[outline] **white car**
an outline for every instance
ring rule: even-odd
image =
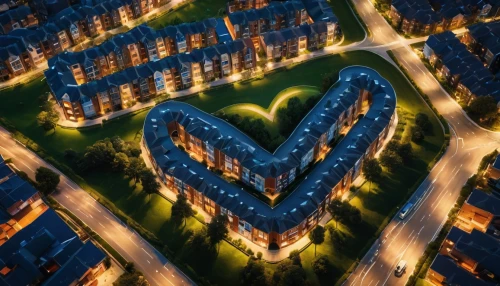
[[[408,263],[404,260],[400,260],[402,261],[399,261],[396,267],[395,272],[395,276],[400,277],[403,275],[406,269],[406,264]]]

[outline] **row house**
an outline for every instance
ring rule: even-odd
[[[4,13],[0,14],[0,34],[7,34],[15,29],[33,27],[38,25],[38,19],[34,17],[34,16],[29,7],[25,6],[21,6],[19,7],[8,11]]]
[[[268,5],[270,1],[268,0],[233,0],[228,2],[226,5],[226,12],[227,14],[232,13],[238,11],[242,11],[250,9],[260,9]]]
[[[309,19],[307,12],[303,3],[297,0],[282,2],[271,2],[271,4],[261,9],[254,9],[243,11],[239,11],[229,14],[224,20],[233,39],[249,37],[257,41],[255,46],[258,46],[258,37],[262,34],[269,31],[275,31],[286,28],[307,24]]]
[[[447,83],[454,91],[453,96],[466,104],[470,104],[474,99],[480,96],[491,96],[498,102],[500,99],[500,83],[491,72],[477,57],[469,51],[465,45],[455,38],[452,32],[448,31],[440,34],[430,36],[426,42],[423,51],[425,57],[435,69],[437,75],[445,79]]]
[[[193,51],[189,54],[185,53],[166,57],[156,61],[152,61],[127,68],[113,73],[105,56],[96,52],[98,48],[90,49],[78,55],[82,55],[76,59],[65,57],[66,53],[62,54],[55,60],[50,61],[51,67],[45,73],[49,86],[68,120],[78,121],[99,116],[106,113],[130,107],[136,101],[146,101],[158,94],[185,89],[195,85],[214,80],[247,70],[253,70],[256,66],[256,54],[252,43],[248,38]]]
[[[7,14],[3,14],[0,22],[4,31],[9,32],[8,36],[17,37],[23,44],[18,44],[19,54],[33,54],[33,51],[42,51],[44,59],[37,57],[33,60],[35,64],[31,66],[9,68],[9,64],[5,64],[7,54],[13,54],[12,50],[5,52],[0,52],[3,56],[0,66],[0,81],[8,80],[25,72],[58,54],[82,42],[86,39],[103,33],[108,30],[121,26],[149,11],[153,7],[168,4],[167,0],[157,1],[136,1],[113,0],[109,1],[95,1],[98,3],[86,3],[94,6],[82,5],[69,6],[70,2],[56,1],[53,8],[58,13],[48,13],[53,16],[47,17],[44,24],[35,29],[25,29],[33,24],[36,19],[32,20],[28,15],[28,21],[21,21],[19,25],[7,19]],[[197,34],[192,35],[195,39],[188,43],[195,43],[191,46],[195,48],[204,44],[210,44],[218,39],[212,35],[203,38]],[[37,4],[50,5],[52,4],[44,1],[32,1],[32,9],[40,8]],[[217,27],[217,21],[212,19],[203,21],[205,25],[214,21],[213,28],[218,29],[223,33],[223,28]],[[0,34],[0,41],[5,42],[6,37]],[[7,50],[3,45],[0,49]],[[134,11],[134,5],[139,8]],[[25,10],[30,8],[23,6]],[[199,42],[195,41],[200,38]]]
[[[336,37],[335,32],[335,24],[328,22],[317,22],[310,25],[304,25],[296,27],[283,29],[278,31],[273,31],[262,34],[259,41],[260,49],[265,53],[267,60],[278,60],[284,57],[287,58],[291,58],[307,50],[313,51],[333,44]]]
[[[9,10],[14,9],[20,6],[25,4],[25,1],[23,0],[2,0],[4,1],[0,1],[0,12],[5,12]]]
[[[500,22],[492,22],[488,23],[479,23],[467,27],[467,31],[462,38],[461,41],[466,44],[469,50],[478,56],[481,60],[493,73],[497,73],[500,69]]]
[[[49,59],[49,66],[57,66],[59,71],[71,70],[77,84],[81,84],[99,79],[112,73],[145,63],[157,61],[166,57],[187,52],[192,52],[198,49],[216,45],[219,39],[218,32],[223,35],[219,38],[224,38],[225,29],[218,27],[218,24],[223,25],[223,21],[211,18],[200,22],[179,25],[156,31],[144,25],[139,26],[126,33],[112,38],[99,46],[79,52],[65,52]],[[245,55],[241,55],[241,60],[234,58],[234,63],[243,63]],[[241,68],[231,69],[239,72]],[[176,49],[182,45],[183,49]],[[242,41],[234,44],[239,45]]]
[[[496,7],[500,5],[497,1],[481,0],[462,0],[458,1],[442,0],[435,0],[431,1],[427,0],[393,0],[391,4],[391,9],[388,14],[391,21],[392,25],[406,34],[423,35],[455,29],[474,22],[479,16],[486,17],[491,17],[490,12],[493,4]]]
[[[145,121],[142,141],[153,166],[162,182],[173,192],[185,195],[190,202],[212,215],[224,214],[228,217],[229,228],[254,243],[263,247],[286,247],[305,235],[314,227],[326,212],[325,208],[331,199],[341,196],[360,173],[364,160],[373,156],[382,146],[394,117],[396,100],[394,91],[388,82],[372,70],[364,67],[351,67],[341,71],[339,87],[328,92],[303,120],[284,144],[271,154],[256,144],[248,137],[226,122],[183,102],[169,101],[157,106],[150,111]],[[235,177],[251,187],[260,191],[271,189],[280,192],[294,181],[303,170],[302,162],[313,161],[307,157],[316,158],[334,140],[344,123],[353,124],[355,116],[360,112],[360,104],[367,101],[372,104],[367,114],[356,124],[336,148],[326,155],[323,161],[317,165],[299,185],[291,196],[272,208],[238,186],[230,183],[194,159],[203,160],[213,169],[221,170],[228,176]],[[177,144],[183,144],[188,152],[178,149]],[[330,100],[333,105],[325,105]]]

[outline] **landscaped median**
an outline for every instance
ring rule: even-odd
[[[323,77],[350,65],[364,65],[375,69],[394,86],[397,95],[398,111],[406,120],[401,132],[406,135],[415,115],[422,112],[428,115],[432,124],[432,134],[427,136],[422,143],[412,144],[415,156],[411,166],[405,167],[393,174],[384,173],[386,183],[379,185],[373,184],[369,193],[367,184],[363,185],[351,202],[362,210],[363,224],[353,227],[340,226],[350,237],[348,246],[340,250],[334,249],[328,238],[323,244],[317,247],[318,254],[327,254],[332,264],[332,272],[326,277],[319,280],[312,270],[310,260],[314,254],[314,249],[309,247],[302,254],[304,267],[309,281],[314,284],[327,284],[340,279],[356,260],[362,257],[380,231],[388,222],[398,207],[406,200],[425,177],[439,155],[445,141],[440,125],[430,109],[397,68],[375,54],[363,50],[331,56],[327,56],[298,65],[291,66],[257,79],[237,83],[211,90],[186,98],[186,102],[208,112],[214,112],[230,105],[241,103],[251,103],[267,109],[279,92],[293,85],[321,86]],[[247,256],[227,243],[222,243],[218,257],[212,261],[200,261],[191,256],[185,242],[191,231],[199,229],[203,226],[198,220],[190,217],[185,228],[177,229],[170,221],[172,204],[158,195],[152,195],[150,199],[141,190],[140,186],[135,187],[131,180],[118,173],[107,170],[80,173],[64,156],[64,150],[71,149],[81,154],[86,147],[101,139],[117,135],[128,141],[139,142],[146,112],[137,113],[107,122],[101,126],[83,130],[56,128],[55,132],[43,132],[34,119],[39,110],[38,96],[45,87],[44,83],[37,80],[28,85],[22,86],[3,92],[0,98],[4,104],[0,108],[0,115],[8,125],[26,136],[23,142],[69,176],[122,219],[135,227],[142,228],[141,235],[148,237],[150,233],[162,243],[154,245],[189,275],[203,276],[213,283],[237,285],[239,281],[239,273],[247,261]],[[281,250],[287,252],[294,250],[292,246]],[[25,116],[18,116],[18,109],[23,110]]]

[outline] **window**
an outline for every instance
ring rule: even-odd
[[[17,57],[12,61],[10,62],[12,63],[10,63],[13,70],[15,72],[20,70],[23,69],[23,66],[21,62],[19,57]]]
[[[226,155],[225,156],[225,169],[229,171],[232,171],[232,166],[233,166],[232,162],[232,158]]]
[[[208,161],[214,163],[215,161],[214,151],[214,147],[208,144],[206,144],[206,148],[207,156]]]

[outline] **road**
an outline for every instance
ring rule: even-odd
[[[134,262],[136,268],[143,272],[151,285],[193,285],[195,284],[152,246],[143,239],[137,233],[116,217],[111,212],[96,201],[85,191],[56,169],[41,159],[39,157],[11,138],[10,134],[4,129],[0,127],[0,154],[12,159],[17,168],[27,173],[30,178],[34,179],[35,170],[40,166],[50,168],[60,174],[61,181],[57,190],[53,197],[62,205],[78,217],[105,240],[128,261]]]
[[[410,42],[417,42],[421,39],[409,41],[398,35],[368,0],[353,0],[361,17],[371,31],[371,36],[359,45],[385,57],[387,50],[391,49],[410,76],[429,97],[433,104],[448,122],[451,132],[451,141],[446,153],[434,167],[410,199],[410,201],[416,204],[414,209],[404,221],[394,217],[348,279],[344,285],[404,285],[413,271],[416,263],[424,251],[428,243],[433,240],[446,220],[449,210],[453,207],[461,189],[469,177],[475,173],[483,156],[500,146],[499,134],[482,129],[469,120],[463,112],[461,107],[445,92],[409,46]],[[397,263],[403,259],[408,262],[406,272],[400,279],[394,275],[394,269]]]

